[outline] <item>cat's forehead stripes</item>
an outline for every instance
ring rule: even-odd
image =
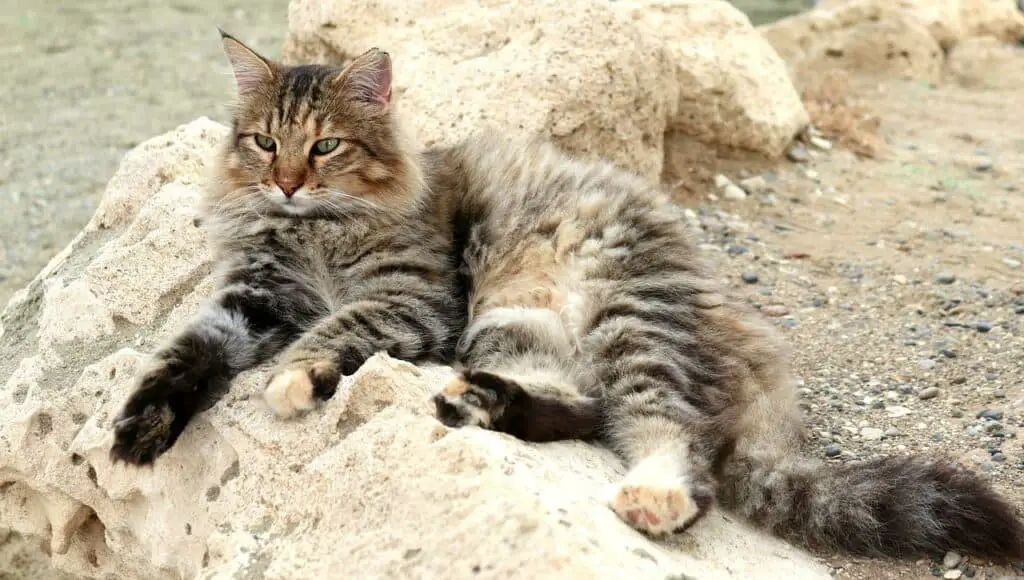
[[[327,103],[332,97],[336,88],[332,83],[340,71],[329,67],[312,65],[303,65],[286,69],[280,79],[276,106],[272,123],[278,127],[291,124],[296,125],[306,125],[311,117],[319,124],[322,122],[315,113],[324,110]]]

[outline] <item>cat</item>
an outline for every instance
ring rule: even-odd
[[[942,459],[908,455],[834,466],[800,456],[803,432],[785,345],[760,313],[727,294],[694,244],[681,211],[656,185],[606,162],[575,159],[543,140],[509,137],[485,131],[454,145],[418,151],[404,135],[392,98],[391,60],[387,53],[373,48],[342,67],[323,65],[286,66],[264,58],[222,31],[224,46],[238,86],[238,107],[204,206],[224,282],[193,322],[158,352],[114,423],[113,460],[148,465],[172,446],[193,415],[213,403],[239,371],[278,357],[263,395],[273,412],[284,419],[308,411],[332,396],[341,375],[351,374],[377,350],[410,361],[439,361],[453,366],[457,374],[432,397],[437,419],[452,428],[478,426],[536,442],[578,439],[599,441],[616,451],[629,467],[624,478],[607,489],[604,500],[623,521],[653,537],[685,531],[718,503],[770,532],[813,550],[876,556],[932,556],[953,548],[1000,562],[1024,560],[1024,526],[1011,506],[977,475]]]

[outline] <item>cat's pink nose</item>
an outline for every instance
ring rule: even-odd
[[[277,184],[281,189],[285,196],[290,199],[298,189],[302,186],[302,182],[297,180],[285,179],[279,179],[281,178],[275,180]]]

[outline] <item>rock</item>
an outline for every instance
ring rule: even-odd
[[[829,71],[841,69],[861,76],[907,78],[928,82],[940,81],[944,56],[942,47],[919,17],[911,11],[891,9],[880,0],[853,0],[849,2],[836,2],[760,27],[762,34],[789,66],[790,72],[798,86],[807,86],[812,79],[821,79]]]
[[[938,396],[940,392],[938,388],[933,386],[921,390],[918,394],[919,399],[923,400],[927,400],[932,399]]]
[[[943,561],[943,565],[947,570],[955,568],[958,566],[962,558],[962,557],[958,552],[954,551],[948,551],[944,556]]]
[[[194,314],[213,286],[204,230],[195,226],[192,211],[206,173],[203,163],[227,129],[203,118],[147,142],[128,154],[87,227],[0,313],[0,470],[4,491],[0,496],[0,530],[11,529],[46,545],[55,568],[89,578],[225,578],[308,579],[328,577],[533,577],[553,573],[566,577],[743,577],[830,578],[827,570],[807,554],[715,512],[690,530],[681,544],[651,542],[628,527],[596,498],[599,488],[622,475],[623,464],[606,449],[578,442],[528,446],[507,436],[476,429],[448,430],[433,418],[428,397],[452,372],[444,367],[417,367],[379,354],[343,382],[337,395],[308,416],[289,422],[274,419],[259,395],[268,372],[264,366],[241,375],[227,396],[201,415],[151,470],[110,464],[111,420],[124,401],[149,352]]]
[[[753,176],[748,178],[744,179],[739,182],[739,186],[747,193],[752,195],[766,193],[769,189],[768,183],[763,176]]]
[[[1003,417],[1003,412],[989,409],[985,409],[977,414],[977,418],[987,419],[995,421],[1000,421]]]
[[[810,154],[802,144],[797,143],[788,149],[786,153],[788,159],[793,162],[798,163],[805,163],[811,160]]]
[[[741,274],[741,278],[745,283],[750,284],[756,284],[759,280],[759,276],[757,272],[751,271],[746,271]]]
[[[827,446],[825,450],[825,456],[831,458],[838,457],[842,452],[841,448],[837,445],[833,444]]]
[[[776,317],[786,316],[790,313],[790,309],[784,305],[776,304],[766,305],[761,308],[761,312],[767,316]]]
[[[955,580],[960,579],[964,572],[958,569],[948,570],[943,574],[943,578],[947,580]]]
[[[412,115],[412,127],[424,145],[451,143],[488,124],[510,132],[547,135],[565,148],[587,156],[604,156],[655,179],[661,176],[665,157],[665,135],[668,130],[713,146],[751,150],[769,156],[779,156],[788,140],[807,123],[807,115],[780,59],[739,11],[725,2],[667,2],[582,0],[578,2],[483,3],[461,0],[410,3],[399,0],[359,0],[326,3],[319,0],[293,0],[289,8],[289,30],[281,58],[286,62],[341,62],[375,45],[386,49],[393,57],[395,91],[403,109]]]
[[[935,279],[936,283],[944,285],[948,285],[954,283],[956,280],[956,276],[952,272],[944,271],[936,275]]]
[[[808,139],[810,144],[822,150],[826,151],[831,150],[833,146],[830,140],[819,137],[813,136]]]
[[[882,429],[867,427],[861,428],[860,434],[863,439],[869,441],[874,441],[881,440],[884,436],[884,432]]]
[[[716,188],[720,189],[724,189],[729,186],[733,184],[731,180],[726,176],[721,174],[717,174],[714,179],[714,183]]]
[[[731,183],[726,186],[723,193],[723,197],[728,200],[734,200],[734,201],[746,199],[747,195],[745,191],[737,185]]]
[[[976,330],[981,333],[987,333],[991,331],[993,327],[990,322],[984,321],[979,321],[974,324]]]
[[[937,363],[934,359],[924,359],[919,362],[919,367],[923,370],[927,371],[932,370],[936,367]]]

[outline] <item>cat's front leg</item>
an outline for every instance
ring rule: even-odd
[[[413,362],[424,360],[442,361],[450,355],[455,336],[461,323],[457,308],[452,308],[453,299],[439,291],[411,296],[397,296],[389,294],[368,297],[346,305],[310,329],[283,352],[264,393],[265,400],[278,417],[289,418],[314,408],[318,403],[333,397],[342,376],[354,374],[364,362],[376,353],[383,351],[396,358]]]
[[[224,288],[209,300],[186,328],[154,355],[152,365],[140,378],[134,390],[113,422],[114,440],[110,453],[112,460],[139,465],[150,464],[173,445],[196,413],[212,405],[226,390],[231,381],[238,373],[259,363],[280,350],[295,333],[294,327],[279,318],[280,300],[275,293],[241,284],[234,284]]]

